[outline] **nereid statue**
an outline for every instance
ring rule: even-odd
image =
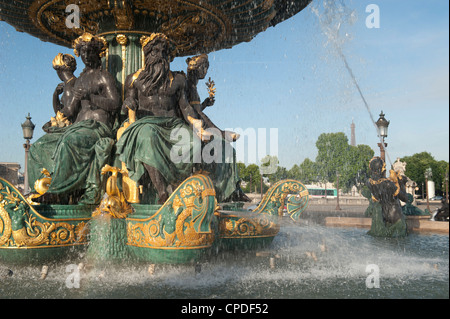
[[[204,79],[209,68],[208,56],[205,53],[185,60],[188,66],[187,71],[187,83],[186,94],[189,102],[199,115],[203,123],[203,127],[212,135],[208,141],[209,147],[203,147],[201,169],[210,173],[216,190],[216,196],[219,201],[250,201],[240,188],[240,183],[237,166],[235,149],[231,146],[230,142],[235,141],[239,138],[239,134],[229,131],[225,131],[218,128],[203,111],[206,107],[213,106],[215,102],[215,92],[214,83],[210,79],[206,84],[209,91],[209,96],[201,103],[197,87],[199,80]],[[206,157],[210,160],[205,161]]]
[[[58,195],[61,203],[67,203],[69,195],[76,202],[86,204],[97,204],[101,201],[103,180],[101,174],[101,168],[111,160],[111,154],[114,143],[112,128],[117,114],[120,109],[120,98],[116,88],[115,81],[111,74],[101,69],[101,57],[106,51],[106,42],[102,39],[85,33],[74,42],[74,53],[81,58],[86,67],[78,78],[71,80],[74,82],[60,112],[74,123],[64,128],[59,134],[52,156],[52,161],[49,161],[46,168],[50,172],[52,180],[47,192],[48,196],[52,194]],[[30,170],[35,170],[37,165],[30,165]]]
[[[70,120],[66,118],[61,111],[66,103],[73,98],[73,88],[76,78],[74,74],[77,67],[76,59],[71,55],[59,53],[54,59],[52,63],[53,67],[56,71],[58,76],[63,82],[57,85],[53,95],[53,107],[55,114],[53,118],[43,126],[43,130],[47,133],[31,145],[29,152],[28,174],[31,188],[34,189],[35,182],[42,177],[42,169],[51,170],[54,164],[53,159],[53,154],[57,143],[59,139],[70,124]],[[48,190],[42,190],[37,191],[41,193]],[[61,99],[59,96],[62,94]]]
[[[240,190],[235,151],[230,143],[240,137],[237,133],[220,130],[202,111],[215,103],[213,82],[207,83],[210,95],[202,104],[197,89],[198,80],[205,78],[209,67],[208,56],[204,54],[188,59],[187,77],[183,72],[171,72],[170,67],[170,45],[165,34],[154,33],[143,41],[144,67],[126,78],[124,100],[121,109],[119,95],[112,75],[101,68],[101,57],[106,53],[105,39],[86,33],[74,41],[74,53],[83,60],[85,68],[78,78],[74,76],[76,62],[72,55],[57,54],[52,64],[63,83],[58,85],[53,96],[53,108],[56,115],[43,128],[47,133],[31,147],[29,161],[29,174],[32,185],[38,180],[36,191],[42,195],[41,202],[99,204],[104,193],[105,177],[100,173],[106,164],[114,165],[120,162],[128,177],[138,185],[147,186],[147,201],[152,204],[156,197],[159,204],[165,203],[174,188],[196,171],[208,172],[213,180],[218,201],[249,200]],[[114,134],[120,109],[124,113],[129,112],[131,120],[119,130],[120,134]],[[46,179],[43,184],[43,173]]]
[[[405,188],[406,178],[397,174],[394,170],[390,170],[390,177],[386,179],[386,170],[384,161],[379,157],[373,157],[369,164],[369,168],[371,173],[371,177],[368,183],[368,187],[372,194],[372,201],[374,202],[372,216],[372,225],[369,234],[376,236],[383,236],[392,237],[405,236],[407,233],[407,228],[400,201],[408,201]]]

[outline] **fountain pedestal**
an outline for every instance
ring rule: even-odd
[[[88,261],[92,262],[95,264],[100,264],[106,262],[114,262],[127,260],[129,257],[128,249],[126,243],[127,243],[126,220],[124,219],[114,218],[108,214],[104,214],[93,217],[90,222],[90,241],[86,256]]]
[[[402,237],[406,235],[408,231],[407,223],[404,216],[393,224],[388,224],[383,220],[382,207],[381,203],[375,202],[372,206],[371,214],[372,218],[371,228],[368,234],[377,237]]]

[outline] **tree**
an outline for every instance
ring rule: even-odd
[[[315,162],[311,161],[308,157],[302,163],[300,166],[300,180],[304,183],[309,184],[317,181],[318,175],[318,168]]]
[[[239,177],[247,183],[247,186],[242,190],[245,192],[254,192],[255,190],[255,186],[257,186],[256,189],[260,189],[260,180],[261,178],[259,166],[255,164],[251,164],[247,166],[246,167],[244,163],[238,163],[239,170]],[[252,189],[249,188],[252,186]],[[251,181],[251,185],[250,184]]]
[[[374,157],[374,151],[370,147],[366,145],[361,144],[357,146],[350,146],[350,156],[352,165],[349,168],[349,174],[346,186],[344,187],[349,190],[354,185],[358,188],[359,192],[365,185],[370,176],[369,165],[370,160]]]
[[[267,176],[269,180],[270,183],[272,184],[281,180],[287,179],[288,177],[288,172],[286,168],[281,166],[278,166],[276,172],[273,174]]]
[[[431,168],[433,176],[431,180],[435,182],[435,187],[436,193],[441,194],[446,191],[445,190],[444,182],[446,171],[448,171],[449,163],[444,161],[436,161],[431,153],[425,152],[420,152],[422,153],[417,153],[411,156],[408,156],[401,158],[401,161],[406,162],[406,166],[405,175],[417,183],[421,193],[425,191],[422,188],[422,183],[425,188],[425,178],[424,173],[427,168]]]
[[[339,186],[347,193],[353,185],[357,186],[360,190],[365,183],[368,177],[368,165],[375,152],[369,146],[365,145],[352,146],[348,144],[348,138],[343,132],[336,133],[324,133],[320,135],[316,143],[318,153],[315,163],[317,174],[322,182],[331,182],[335,183],[337,178],[337,174],[339,174]]]
[[[319,137],[316,143],[316,146],[318,150],[318,154],[316,158],[316,166],[318,171],[318,175],[323,182],[336,182],[337,175],[339,172],[341,185],[347,185],[348,173],[346,170],[350,159],[350,147],[347,136],[341,132],[336,133],[322,133]]]
[[[287,178],[296,180],[303,181],[301,177],[301,171],[300,167],[296,164],[294,164],[292,168],[287,171]]]

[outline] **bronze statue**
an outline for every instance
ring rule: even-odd
[[[186,93],[188,101],[195,109],[200,116],[206,129],[217,129],[225,140],[230,141],[235,141],[239,138],[239,134],[232,132],[219,129],[209,118],[203,111],[208,107],[213,106],[215,102],[214,94],[211,94],[201,103],[197,88],[198,82],[206,77],[209,66],[208,56],[205,53],[185,60],[188,66],[187,71],[187,82]],[[211,85],[211,81],[210,79],[208,88],[212,91]]]
[[[106,40],[93,36],[88,33],[86,33],[74,41],[74,51],[77,56],[80,56],[86,67],[75,82],[74,88],[74,97],[66,106],[62,112],[69,118],[75,118],[74,123],[80,122],[84,120],[94,120],[106,124],[110,129],[113,126],[117,113],[120,109],[120,100],[113,76],[107,71],[101,69],[101,57],[106,54],[107,45]]]
[[[220,144],[221,151],[221,155],[218,159],[217,153],[215,160],[209,163],[203,163],[200,165],[202,170],[209,172],[215,186],[216,192],[216,196],[220,202],[227,201],[251,201],[244,193],[241,188],[236,161],[235,149],[231,146],[230,142],[235,141],[239,138],[239,134],[229,131],[225,131],[218,128],[203,111],[208,107],[214,105],[215,101],[215,92],[214,83],[210,79],[206,84],[209,91],[209,96],[201,104],[199,94],[197,88],[199,81],[205,78],[209,68],[208,56],[204,53],[185,60],[188,66],[187,71],[187,77],[186,94],[189,102],[199,115],[203,123],[205,129],[215,132],[214,137],[220,139],[220,141],[212,141]]]
[[[53,108],[56,115],[62,110],[67,101],[71,99],[73,95],[72,90],[76,77],[74,73],[77,67],[77,64],[75,59],[72,55],[59,53],[54,59],[52,63],[53,67],[56,71],[58,76],[63,82],[58,85],[55,90],[53,96]],[[61,99],[58,97],[62,94]]]
[[[56,117],[52,117],[50,121],[44,124],[42,128],[47,134],[44,135],[31,145],[28,157],[28,170],[30,185],[33,191],[35,182],[43,177],[43,169],[51,169],[53,166],[53,155],[57,142],[64,132],[66,127],[70,124],[70,120],[66,118],[61,111],[64,107],[73,97],[73,88],[76,78],[74,74],[77,67],[76,59],[71,55],[59,53],[55,57],[52,62],[53,67],[56,71],[58,76],[63,82],[57,85],[53,95],[53,107]],[[62,94],[61,99],[59,96]]]
[[[375,212],[372,215],[372,226],[369,234],[380,236],[405,236],[407,231],[405,219],[403,215],[400,200],[406,202],[407,196],[405,185],[406,181],[405,177],[397,174],[394,170],[390,170],[390,177],[386,179],[386,170],[384,161],[379,157],[375,157],[369,162],[369,167],[371,174],[368,184],[369,189],[372,194],[372,201],[379,205],[374,205]],[[381,209],[381,219],[379,218]],[[378,208],[378,214],[376,211]]]
[[[57,141],[52,158],[53,162],[51,167],[46,167],[50,172],[52,180],[47,193],[57,195],[62,203],[67,203],[69,196],[75,197],[74,201],[83,204],[96,204],[100,202],[103,191],[103,180],[101,175],[101,168],[111,160],[111,154],[114,143],[112,128],[117,114],[120,109],[120,98],[116,88],[115,81],[111,74],[101,69],[101,57],[106,51],[106,40],[85,33],[73,42],[75,55],[80,56],[85,65],[85,69],[74,82],[70,96],[64,101],[64,105],[60,112],[74,123],[65,128],[62,134]]]
[[[449,204],[445,197],[443,198],[441,202],[442,206],[441,207],[437,209],[436,213],[434,216],[434,220],[437,221],[444,221],[448,222],[449,220]]]
[[[136,112],[136,122],[127,127],[117,144],[117,152],[120,161],[124,162],[129,173],[129,177],[138,183],[147,171],[152,183],[158,193],[158,203],[162,204],[168,199],[169,193],[167,188],[170,184],[175,186],[189,176],[192,172],[194,154],[200,152],[201,143],[193,140],[199,138],[207,141],[208,137],[204,133],[201,122],[198,115],[188,102],[185,94],[186,78],[181,72],[171,72],[169,58],[169,44],[165,35],[154,33],[144,41],[143,46],[145,61],[145,66],[134,74],[128,76],[125,82],[126,91],[122,111],[130,109]],[[182,160],[174,161],[172,157],[175,145],[187,151]],[[190,134],[188,140],[178,141],[178,131]]]

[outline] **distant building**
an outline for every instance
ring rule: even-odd
[[[20,183],[19,177],[20,177],[19,169],[21,168],[19,163],[0,162],[0,177],[1,177],[6,180],[13,184],[14,186],[18,187]]]
[[[352,118],[351,131],[351,144],[349,145],[354,146],[356,146],[355,128],[355,125]]]

